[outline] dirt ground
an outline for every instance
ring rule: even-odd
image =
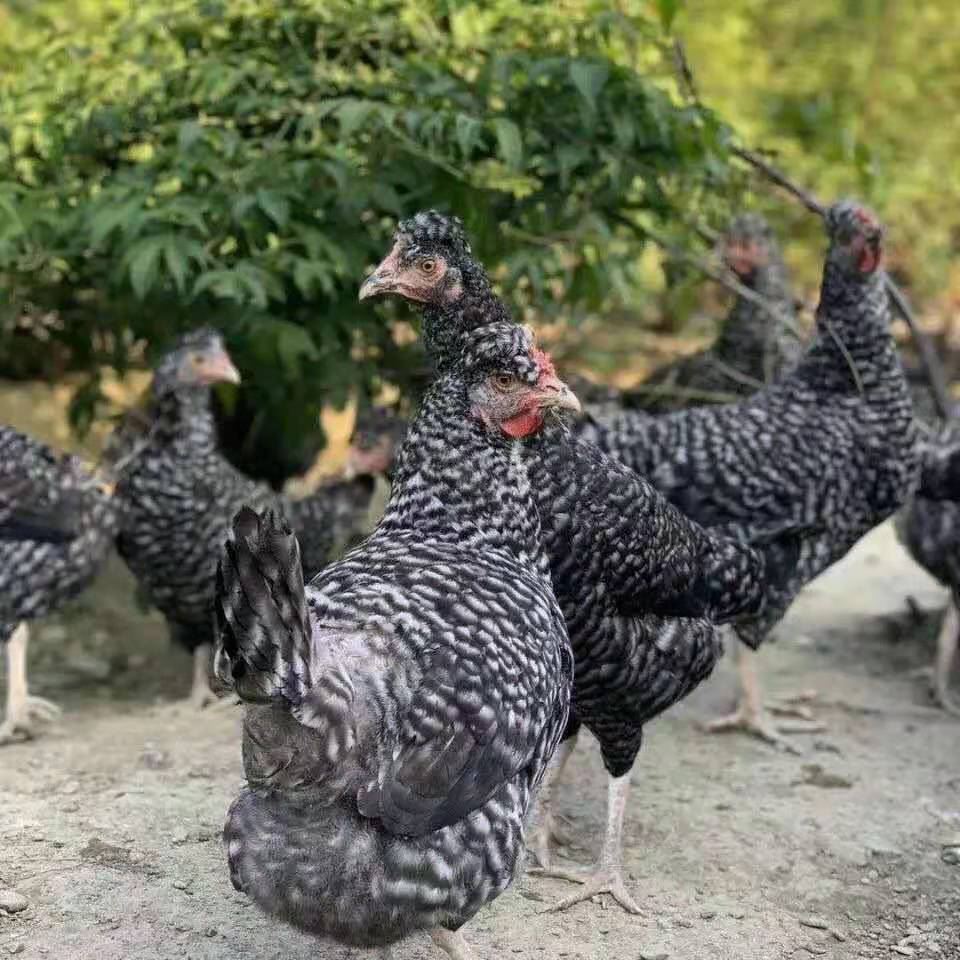
[[[885,526],[805,593],[760,662],[772,694],[816,687],[826,733],[794,738],[802,754],[781,753],[739,736],[707,738],[696,723],[730,706],[734,676],[728,663],[690,700],[651,726],[635,775],[626,831],[627,870],[645,916],[630,917],[608,902],[581,904],[558,916],[543,911],[572,888],[560,881],[525,878],[464,930],[479,957],[777,960],[792,958],[960,958],[960,723],[930,708],[924,684],[908,673],[929,660],[943,592],[908,561]],[[127,573],[114,561],[91,592],[62,617],[34,629],[34,690],[63,704],[65,717],[40,740],[0,750],[0,892],[0,901],[20,908],[10,889],[25,897],[27,907],[0,915],[0,955],[91,960],[191,958],[198,960],[318,960],[359,956],[301,935],[261,916],[229,883],[219,834],[224,814],[240,783],[238,708],[196,714],[176,701],[188,684],[189,660],[168,646],[160,618],[137,611]],[[573,861],[589,862],[598,847],[604,814],[604,778],[597,750],[590,742],[580,744],[559,802],[571,843],[562,852]],[[397,951],[399,960],[440,956],[426,940],[409,942]],[[905,613],[909,594],[925,613],[912,621]]]

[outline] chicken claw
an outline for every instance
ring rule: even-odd
[[[583,884],[583,889],[549,907],[545,912],[560,912],[578,903],[590,900],[595,896],[605,894],[609,895],[627,912],[634,915],[641,915],[641,909],[627,889],[619,869],[615,868],[602,868],[590,878],[575,871],[552,868],[548,869],[533,869],[528,872],[532,875],[564,880],[569,882]]]
[[[35,731],[35,722],[48,723],[58,718],[63,711],[55,704],[40,697],[28,696],[15,706],[11,705],[4,723],[0,725],[0,745],[25,741],[33,738]]]

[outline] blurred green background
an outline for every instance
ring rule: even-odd
[[[0,377],[54,380],[69,394],[71,423],[79,432],[114,412],[112,374],[142,367],[180,331],[207,322],[223,329],[246,383],[218,396],[225,439],[235,460],[258,476],[304,471],[324,443],[317,413],[393,387],[406,393],[423,363],[403,310],[357,304],[358,282],[386,250],[395,219],[429,205],[460,213],[505,296],[525,318],[568,333],[582,363],[604,376],[637,377],[650,360],[708,329],[723,306],[697,270],[663,254],[663,244],[709,257],[702,235],[745,207],[767,212],[782,237],[802,294],[814,298],[823,244],[817,221],[757,177],[730,153],[734,144],[760,149],[824,199],[852,193],[874,205],[890,228],[890,264],[931,326],[947,331],[960,310],[960,178],[957,174],[960,33],[954,3],[942,0],[913,5],[875,0],[806,0],[801,4],[703,0],[429,3],[422,0],[139,0],[23,0],[0,5]],[[682,37],[699,84],[701,107],[679,85],[672,43]]]

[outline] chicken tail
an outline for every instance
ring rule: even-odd
[[[297,538],[281,517],[270,510],[261,515],[246,506],[234,518],[231,537],[224,546],[217,573],[215,605],[217,625],[216,676],[247,702],[283,701],[298,708],[311,683],[310,624]]]

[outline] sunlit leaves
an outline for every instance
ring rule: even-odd
[[[247,366],[237,418],[254,408],[297,422],[329,396],[341,401],[350,389],[368,389],[374,376],[406,384],[407,369],[382,365],[382,357],[412,362],[400,348],[387,350],[388,316],[356,302],[357,284],[386,248],[396,219],[426,205],[456,211],[466,220],[479,253],[492,269],[508,264],[504,293],[515,306],[568,317],[603,309],[628,296],[643,238],[623,225],[642,212],[666,220],[694,212],[707,182],[720,195],[729,188],[725,130],[677,105],[664,85],[636,67],[657,62],[657,46],[642,46],[644,36],[662,37],[662,26],[595,0],[557,7],[501,1],[459,7],[448,19],[423,0],[248,0],[199,4],[184,0],[145,0],[136,6],[110,2],[65,44],[31,19],[32,34],[6,57],[16,69],[0,96],[0,125],[14,132],[0,143],[10,154],[8,189],[0,182],[0,270],[33,300],[84,322],[65,324],[62,336],[76,357],[93,366],[121,341],[158,341],[198,321],[219,324]]]

